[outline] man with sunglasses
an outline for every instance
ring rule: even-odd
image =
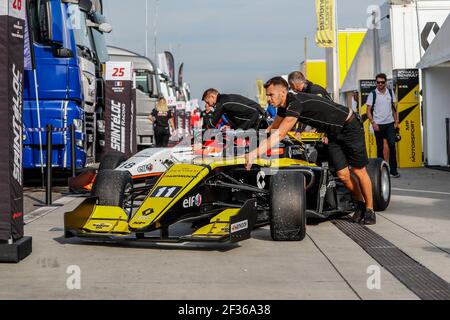
[[[386,139],[389,147],[389,160],[391,176],[395,178],[401,177],[397,170],[396,147],[396,131],[399,127],[398,114],[396,108],[396,98],[392,91],[386,87],[387,78],[385,74],[381,73],[376,76],[377,88],[368,96],[367,103],[367,115],[375,133],[377,148],[377,157],[384,158],[384,139]]]

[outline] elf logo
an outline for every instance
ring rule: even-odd
[[[184,199],[183,204],[183,208],[190,208],[195,206],[199,208],[202,202],[202,196],[199,194],[195,195],[197,196],[193,196],[186,199]]]

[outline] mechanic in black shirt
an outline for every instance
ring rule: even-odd
[[[232,94],[221,94],[215,89],[212,88],[205,91],[202,98],[208,105],[214,107],[214,111],[207,126],[208,129],[216,128],[223,114],[226,116],[229,122],[231,129],[241,129],[245,130],[252,129],[264,129],[268,127],[265,110],[256,102],[240,95]]]
[[[322,87],[307,80],[301,71],[295,71],[290,73],[288,77],[288,81],[291,88],[295,93],[301,93],[299,92],[305,93],[314,94],[322,97],[331,101],[333,101],[327,91]]]
[[[275,77],[268,81],[265,86],[269,103],[278,108],[277,115],[278,120],[282,119],[273,129],[278,129],[267,140],[263,141],[257,149],[249,153],[246,157],[246,169],[250,169],[254,160],[263,155],[266,151],[279,143],[294,126],[297,121],[310,125],[327,134],[329,139],[329,157],[335,168],[338,176],[357,201],[357,207],[353,219],[357,222],[367,224],[376,224],[376,216],[373,210],[372,183],[366,169],[368,159],[365,144],[364,130],[361,123],[349,108],[312,94],[300,93],[296,95],[288,92],[288,83],[281,77]],[[349,166],[360,182],[356,181],[351,177]]]
[[[155,137],[156,147],[167,147],[170,137],[170,131],[169,126],[175,131],[174,117],[172,111],[168,107],[167,102],[165,98],[161,97],[158,101],[156,107],[152,111],[149,117],[154,126],[154,133]]]

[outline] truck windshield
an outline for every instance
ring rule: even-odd
[[[109,61],[109,57],[107,48],[104,34],[95,28],[92,28],[92,33],[96,51],[97,55],[101,64],[105,63]]]
[[[149,73],[144,71],[136,71],[136,88],[141,91],[148,95],[154,94],[148,90],[152,87],[153,83],[149,83],[148,81],[149,77]]]
[[[85,12],[81,11],[78,5],[71,4],[69,7],[69,12],[70,12],[76,45],[81,49],[90,51],[92,54],[93,48],[89,35],[88,29],[86,23],[87,16]]]

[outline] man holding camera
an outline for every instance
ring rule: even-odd
[[[399,121],[396,106],[396,98],[391,89],[387,89],[387,78],[385,74],[381,73],[376,76],[376,80],[377,88],[368,96],[367,103],[367,115],[375,133],[377,148],[377,157],[384,158],[384,139],[387,140],[389,151],[389,163],[391,176],[395,178],[401,177],[397,170],[396,147],[396,132],[398,132],[399,126]]]

